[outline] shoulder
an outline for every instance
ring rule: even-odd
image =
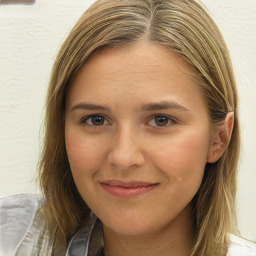
[[[228,253],[228,256],[256,256],[256,244],[252,242],[236,236],[235,235],[231,235],[231,242]]]
[[[37,211],[42,205],[44,201],[43,201],[42,197],[30,194],[20,194],[7,197],[0,199],[0,242],[1,240],[0,249],[0,254],[8,250],[8,253],[17,249],[32,224],[35,217]]]

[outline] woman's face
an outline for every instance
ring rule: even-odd
[[[210,130],[209,115],[204,98],[198,87],[190,76],[191,71],[184,61],[168,49],[163,46],[146,43],[141,43],[128,48],[107,50],[95,55],[82,67],[70,89],[67,100],[65,131],[66,147],[73,177],[78,190],[86,203],[108,228],[120,234],[146,234],[168,226],[184,216],[189,216],[190,209],[189,204],[198,190],[202,180],[210,143]]]

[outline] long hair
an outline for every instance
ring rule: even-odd
[[[194,77],[206,100],[212,125],[217,125],[224,120],[228,112],[234,111],[234,126],[230,143],[223,155],[216,163],[206,165],[204,177],[200,188],[193,200],[195,230],[196,236],[195,245],[189,256],[226,255],[229,242],[228,234],[236,231],[235,202],[237,170],[240,142],[237,106],[237,91],[229,54],[223,38],[218,28],[203,6],[197,0],[98,0],[84,13],[72,30],[60,49],[52,71],[46,105],[45,134],[44,145],[39,168],[39,178],[42,190],[46,200],[45,209],[48,221],[53,228],[58,241],[62,243],[67,242],[75,231],[87,221],[90,210],[82,199],[74,183],[70,169],[66,151],[64,133],[66,96],[74,78],[81,67],[90,57],[105,48],[113,48],[122,47],[145,41],[166,46],[186,61],[192,69]]]

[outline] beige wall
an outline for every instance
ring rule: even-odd
[[[33,179],[35,174],[37,161],[39,153],[40,130],[43,116],[43,105],[51,66],[58,48],[72,26],[86,8],[94,1],[90,0],[38,0],[34,6],[0,6],[0,143],[0,197],[22,192],[39,193],[38,189]],[[242,124],[243,144],[239,180],[238,209],[239,225],[243,236],[256,240],[256,168],[254,163],[256,140],[256,76],[255,70],[256,48],[256,0],[231,0],[227,1],[219,0],[203,0],[205,4],[217,22],[227,41],[232,57],[239,88],[241,107],[240,113]]]

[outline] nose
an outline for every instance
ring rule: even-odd
[[[125,129],[120,129],[115,135],[113,139],[112,144],[111,150],[108,156],[108,162],[112,165],[116,167],[121,170],[126,170],[133,167],[138,167],[143,165],[145,161],[145,158],[144,153],[141,146],[140,145],[140,140],[139,138],[140,136],[130,129],[126,127]]]

